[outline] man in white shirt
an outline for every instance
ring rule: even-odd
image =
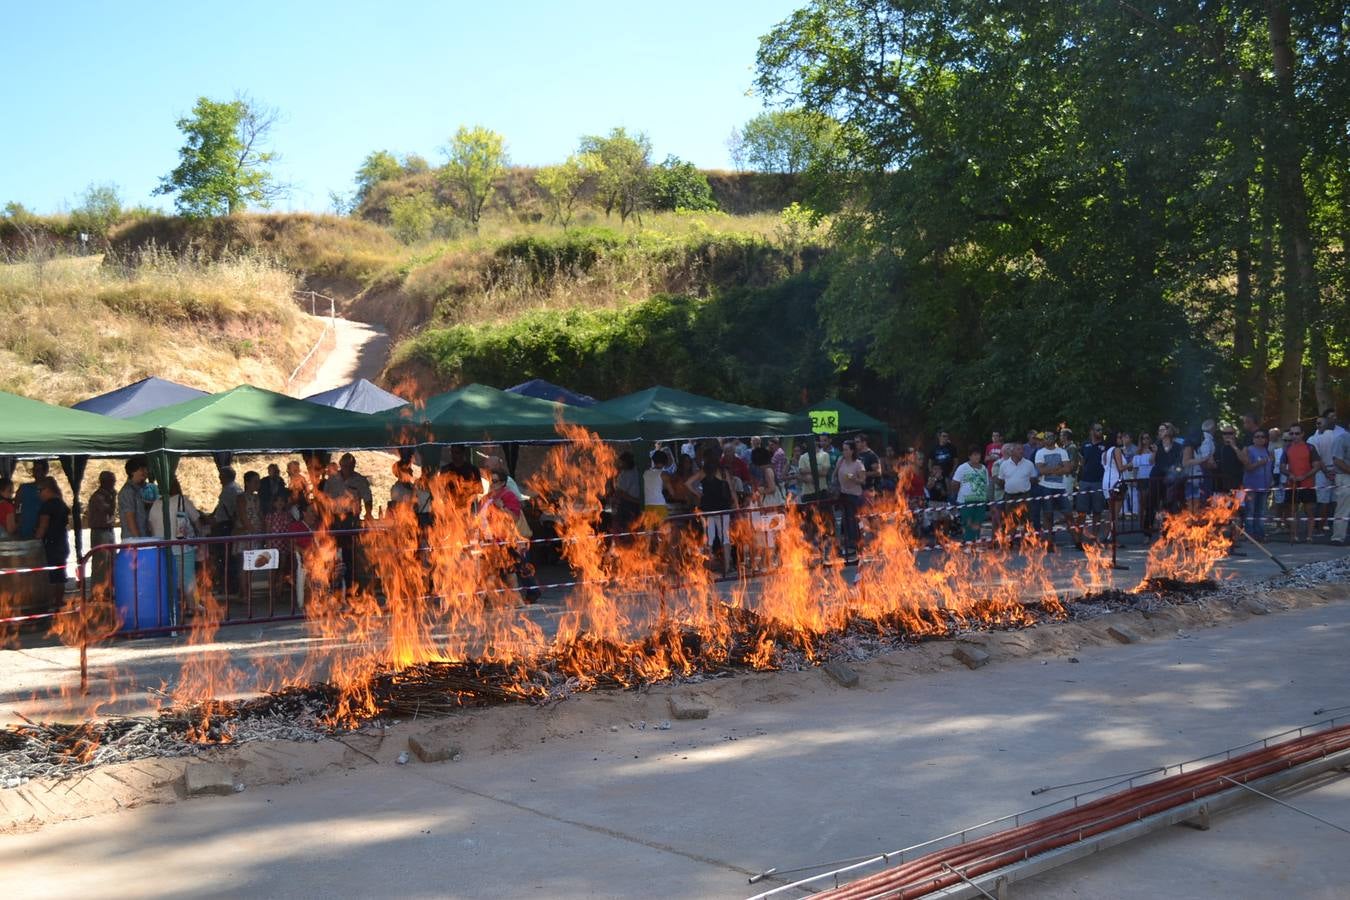
[[[1330,528],[1332,524],[1333,507],[1336,503],[1336,493],[1337,483],[1336,474],[1331,467],[1335,443],[1340,436],[1346,434],[1346,430],[1337,424],[1335,408],[1328,408],[1317,418],[1316,432],[1307,438],[1307,442],[1314,447],[1325,464],[1323,468],[1317,472],[1315,484],[1317,503],[1316,512],[1324,527]]]
[[[1072,465],[1068,451],[1060,446],[1058,436],[1052,431],[1042,435],[1043,446],[1036,451],[1036,468],[1040,476],[1039,489],[1034,493],[1040,497],[1039,503],[1034,503],[1032,515],[1036,527],[1040,526],[1040,511],[1045,511],[1050,547],[1054,546],[1053,528],[1055,511],[1059,511],[1067,529],[1071,524],[1067,491]]]
[[[1008,446],[1008,456],[1001,459],[995,469],[995,480],[1002,485],[1005,505],[1001,517],[1009,531],[1014,530],[1027,517],[1027,502],[1031,495],[1034,481],[1038,474],[1035,464],[1023,456],[1023,444],[1014,442]]]
[[[1332,545],[1344,546],[1346,542],[1347,530],[1350,525],[1350,433],[1342,429],[1333,442],[1332,449],[1326,468],[1331,472],[1335,485],[1335,506]]]

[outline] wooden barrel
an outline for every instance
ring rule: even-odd
[[[49,582],[47,571],[19,574],[0,574],[0,618],[49,612],[47,590]],[[0,570],[41,567],[46,565],[46,558],[42,543],[35,540],[21,541],[0,541]]]

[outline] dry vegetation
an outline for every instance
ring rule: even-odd
[[[212,261],[146,248],[120,265],[102,265],[99,256],[48,258],[36,253],[0,266],[0,312],[7,325],[0,333],[0,388],[63,406],[153,374],[206,390],[221,390],[244,382],[277,390],[316,338],[322,326],[302,314],[291,296],[297,281],[289,271],[259,255],[238,255]]]

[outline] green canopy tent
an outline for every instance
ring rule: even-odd
[[[0,391],[0,422],[6,423],[0,430],[0,457],[7,460],[6,470],[11,471],[14,457],[58,458],[72,490],[72,520],[77,558],[83,551],[80,523],[81,517],[80,488],[90,456],[112,457],[133,455],[144,450],[144,437],[141,429],[120,420],[49,404]]]
[[[166,492],[182,456],[228,451],[238,453],[285,452],[297,450],[333,450],[382,449],[397,446],[399,442],[386,423],[370,415],[327,407],[244,384],[231,390],[164,407],[124,421],[145,431],[145,445],[150,451],[151,471]],[[169,505],[164,503],[165,534],[170,532]]]
[[[635,454],[639,470],[647,468],[650,461],[649,451],[654,442],[681,439],[719,438],[748,435],[789,434],[809,431],[809,427],[801,428],[795,418],[789,414],[726,402],[662,386],[654,387],[603,402],[591,408],[637,423],[641,439],[640,452]]]
[[[165,407],[125,420],[147,432],[147,448],[182,456],[227,451],[244,453],[283,452],[299,449],[385,449],[400,443],[387,424],[374,416],[319,405],[260,388],[244,386]]]
[[[807,432],[811,431],[811,412],[834,412],[838,414],[837,433],[848,434],[860,432],[879,435],[884,443],[892,432],[886,423],[865,413],[837,398],[826,398],[812,404],[798,413],[799,421],[798,427],[804,427]]]
[[[757,435],[809,433],[809,421],[804,428],[799,418],[785,413],[730,403],[661,386],[657,386],[597,404],[591,411],[600,411],[637,424],[639,435],[644,441],[652,442],[687,438],[691,439]]]
[[[390,432],[401,437],[400,444],[417,444],[425,463],[432,464],[442,445],[459,444],[500,443],[507,445],[508,463],[514,471],[515,445],[523,443],[554,443],[563,439],[557,429],[559,422],[586,428],[606,441],[627,441],[638,437],[637,429],[631,421],[593,408],[576,407],[508,392],[484,385],[472,384],[432,397],[420,404],[414,404],[372,416],[385,423]]]

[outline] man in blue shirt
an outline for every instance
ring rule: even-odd
[[[39,521],[39,511],[42,504],[40,485],[48,475],[49,465],[46,460],[34,460],[31,464],[32,480],[20,486],[17,491],[16,498],[18,509],[18,517],[17,526],[20,539],[31,540],[35,537]]]
[[[1080,547],[1083,539],[1083,527],[1086,517],[1091,516],[1090,534],[1096,539],[1100,537],[1101,515],[1105,508],[1105,497],[1102,490],[1105,473],[1104,456],[1109,450],[1104,440],[1104,430],[1102,424],[1094,423],[1090,429],[1088,437],[1080,446],[1081,465],[1075,500],[1075,518],[1078,531],[1077,542]]]

